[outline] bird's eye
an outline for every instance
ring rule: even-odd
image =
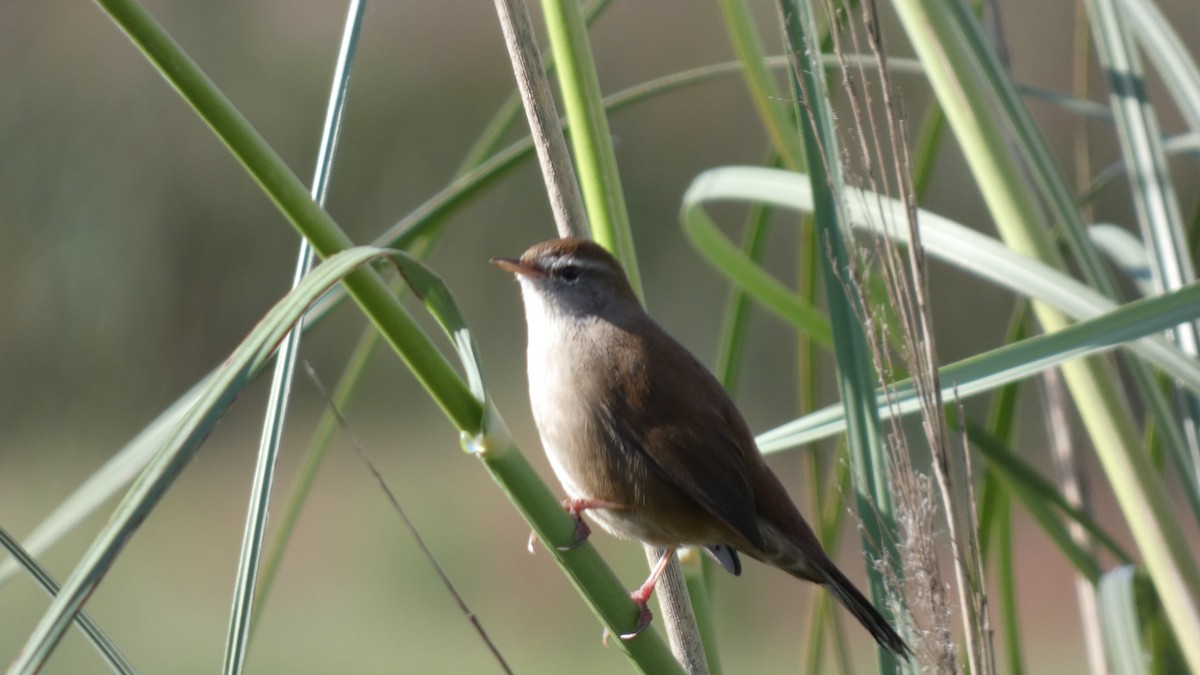
[[[561,279],[569,282],[577,280],[580,276],[582,272],[581,268],[577,265],[569,264],[560,268],[558,275]]]

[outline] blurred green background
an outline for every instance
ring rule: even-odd
[[[95,5],[85,2],[7,0],[0,4],[0,436],[0,525],[21,537],[112,453],[226,356],[289,284],[298,237],[216,139]],[[358,459],[340,440],[322,470],[267,608],[248,663],[255,672],[487,672],[497,670]],[[623,672],[623,656],[600,645],[599,627],[548,557],[525,552],[526,527],[394,355],[381,352],[346,417],[477,614],[517,672]],[[367,242],[442,187],[514,83],[492,6],[477,2],[377,3],[368,10],[327,208],[356,241]],[[143,672],[210,673],[220,666],[242,523],[266,385],[248,391],[132,541],[87,608]],[[611,121],[651,313],[710,364],[726,288],[683,241],[676,214],[682,192],[697,173],[713,166],[761,162],[767,143],[741,82],[732,77],[669,94],[615,114]],[[311,175],[345,3],[275,0],[144,3],[303,178]],[[480,341],[491,389],[523,449],[545,470],[525,399],[523,326],[517,287],[485,262],[554,235],[539,174],[527,164],[452,219],[430,262],[454,290]],[[605,92],[733,56],[715,2],[616,2],[594,26],[593,44]],[[740,579],[720,576],[715,590],[723,660],[730,673],[793,671],[812,589],[754,563]],[[1019,580],[1031,672],[1080,672],[1084,667],[1070,570],[1042,535],[1019,516]],[[1069,92],[1073,4],[1015,0],[1003,4],[1003,21],[1017,81]],[[933,304],[942,358],[951,361],[1001,343],[1011,298],[949,270],[933,268]],[[796,416],[791,332],[760,313],[751,321],[751,352],[738,398],[754,430],[762,431]],[[926,207],[986,231],[992,229],[958,153],[944,143]],[[1095,167],[1117,156],[1112,129],[1034,100],[1032,108],[1064,166],[1071,166],[1073,133],[1084,133]],[[309,334],[303,353],[331,385],[365,322],[347,306]],[[47,603],[28,578],[0,587],[0,662],[11,659]],[[321,403],[311,383],[300,377],[275,494],[284,496]],[[108,506],[43,559],[60,579],[66,576],[107,513]],[[630,588],[646,573],[641,547],[601,536],[594,539]],[[51,673],[95,672],[103,665],[77,633],[70,635],[50,664]],[[1096,219],[1132,227],[1126,184],[1116,181],[1099,195]],[[770,264],[783,279],[795,278],[788,220],[778,220]],[[911,120],[919,120],[927,101],[926,85],[916,77],[896,76]],[[1200,29],[1200,6],[1191,0],[1160,3],[1175,24]],[[1039,419],[1031,415],[1022,444],[1029,459],[1047,467]],[[771,460],[792,487],[801,485],[797,456]],[[860,579],[856,537],[839,556]],[[763,2],[760,26],[775,47],[772,8]],[[1180,164],[1181,186],[1200,183],[1194,164]],[[1196,192],[1180,192],[1185,214],[1196,210]],[[1101,492],[1100,517],[1120,522]],[[1164,105],[1164,131],[1181,129]],[[891,53],[909,53],[892,29]],[[1096,69],[1092,91],[1104,91]]]

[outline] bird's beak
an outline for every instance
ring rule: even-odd
[[[505,271],[518,275],[528,277],[538,277],[543,275],[542,271],[534,266],[517,259],[497,257],[488,261],[495,266]]]

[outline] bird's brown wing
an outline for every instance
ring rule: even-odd
[[[687,350],[655,325],[653,330],[644,332],[642,348],[626,351],[639,357],[618,365],[624,376],[613,378],[623,390],[615,398],[610,424],[615,438],[648,458],[652,467],[664,478],[677,486],[710,513],[757,548],[763,545],[752,484],[749,452],[757,453],[753,438],[740,414],[722,386]],[[647,358],[656,361],[653,369],[645,368]],[[647,375],[648,371],[656,373],[652,381]]]

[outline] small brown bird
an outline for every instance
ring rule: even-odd
[[[528,249],[520,259],[494,258],[491,263],[516,275],[521,287],[528,327],[528,373],[533,414],[547,456],[568,497],[564,504],[577,522],[577,546],[590,532],[580,516],[585,511],[609,533],[667,549],[645,583],[630,595],[640,612],[636,635],[652,621],[646,603],[675,549],[685,546],[704,546],[731,574],[741,574],[738,551],[804,579],[826,586],[884,647],[907,659],[911,651],[902,638],[824,553],[816,537],[761,456],[746,422],[714,375],[645,313],[617,260],[593,241],[569,238],[543,242]]]

